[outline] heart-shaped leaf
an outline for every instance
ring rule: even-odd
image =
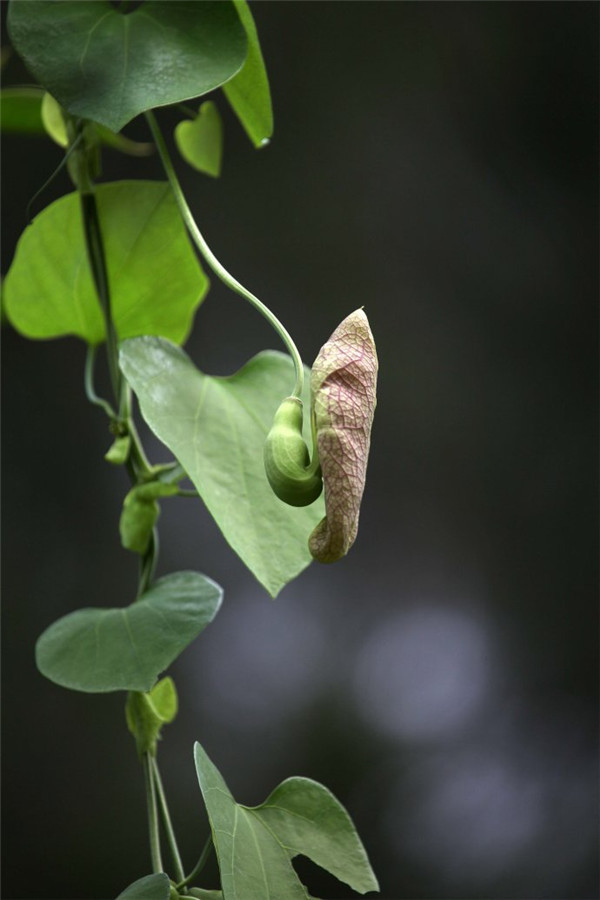
[[[229,377],[211,377],[197,370],[183,351],[167,341],[158,338],[142,337],[124,342],[121,347],[120,362],[123,373],[138,397],[143,418],[161,441],[167,445],[185,469],[228,542],[273,597],[312,560],[307,545],[309,534],[323,515],[324,506],[321,500],[301,509],[289,507],[273,494],[264,471],[263,448],[275,411],[294,383],[293,367],[289,357],[271,350],[258,354],[237,373]],[[310,426],[305,422],[309,441]]]
[[[70,114],[93,120],[116,132],[142,111],[200,96],[223,84],[241,69],[247,53],[247,39],[238,15],[230,0],[155,0],[125,14],[106,0],[61,0],[30,0],[10,4],[8,23],[12,43],[32,74]]]
[[[219,865],[224,900],[263,900],[267,897],[304,900],[309,896],[290,863],[296,855],[304,855],[358,892],[363,893],[380,889],[365,851],[348,813],[330,791],[322,785],[307,778],[290,778],[280,784],[259,807],[247,807],[235,802],[222,777],[201,746],[195,743],[195,760],[197,775],[208,813]]]
[[[208,290],[208,282],[191,247],[168,184],[149,181],[126,181],[99,185],[96,194],[107,262],[113,317],[120,338],[143,334],[161,334],[179,343],[187,337],[195,310]],[[94,345],[104,339],[104,323],[90,273],[83,234],[79,197],[74,192],[61,198],[42,211],[26,229],[19,241],[14,259],[4,284],[4,299],[7,316],[16,329],[27,337],[48,339],[73,333]]]
[[[157,873],[137,880],[126,888],[123,892],[119,894],[116,900],[169,900],[170,894],[170,882],[168,876],[164,873]]]
[[[198,115],[195,119],[182,121],[176,127],[174,135],[177,146],[183,158],[195,169],[217,178],[220,175],[223,145],[223,125],[217,106],[211,101],[206,101],[200,106]]]
[[[273,132],[273,116],[269,84],[254,21],[246,0],[233,0],[247,35],[248,43],[248,56],[241,71],[222,88],[241,123],[256,148],[267,144]]]
[[[214,618],[222,601],[222,589],[205,576],[192,572],[179,572],[161,578],[137,601],[128,607],[107,609],[89,608],[76,611],[55,622],[41,635],[36,645],[36,660],[39,671],[52,681],[65,687],[86,692],[106,692],[120,690],[149,691],[158,677]]]

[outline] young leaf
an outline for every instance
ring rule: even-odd
[[[163,725],[172,722],[177,714],[178,702],[175,686],[173,681],[169,676],[156,683],[150,692],[129,692],[125,710],[128,729],[135,736],[137,750],[140,757],[146,752],[156,756],[157,742],[160,738],[160,733]]]
[[[266,145],[273,134],[273,117],[269,83],[254,21],[246,0],[233,0],[247,35],[248,43],[248,54],[244,66],[236,76],[224,85],[223,90],[238,118],[256,148]]]
[[[291,359],[280,352],[264,352],[251,359],[238,373],[226,378],[208,376],[197,370],[182,350],[159,338],[142,337],[123,342],[120,354],[121,369],[138,397],[143,418],[161,441],[167,445],[185,469],[228,542],[256,577],[273,596],[309,564],[311,559],[307,544],[308,536],[324,513],[322,500],[300,509],[291,508],[274,495],[267,480],[263,463],[263,446],[281,397],[289,393],[294,377]]]
[[[45,131],[41,115],[41,106],[44,93],[40,88],[15,87],[2,89],[0,93],[0,125],[2,133],[13,133],[31,135],[44,135]]]
[[[50,93],[46,92],[44,95],[41,106],[41,115],[45,130],[55,143],[64,148],[68,146],[69,140],[64,116],[60,106]]]
[[[142,334],[159,334],[178,342],[186,339],[195,310],[208,290],[208,282],[191,247],[168,184],[149,181],[125,181],[100,185],[96,192],[107,263],[113,316],[119,338]],[[74,334],[93,344],[104,340],[104,324],[88,265],[78,194],[72,193],[61,198],[42,211],[25,230],[19,241],[14,259],[4,284],[6,313],[13,326],[28,338],[50,338]]]
[[[158,518],[160,511],[157,498],[172,496],[178,493],[178,485],[155,481],[147,484],[137,485],[130,490],[125,498],[119,525],[122,546],[143,556],[147,551],[154,526]]]
[[[137,880],[126,888],[123,892],[119,894],[116,900],[169,900],[170,894],[170,882],[168,876],[164,873],[157,873]]]
[[[175,141],[180,153],[186,162],[197,170],[214,177],[219,177],[221,170],[223,143],[223,126],[219,111],[214,102],[206,100],[200,107],[197,117],[193,120],[184,120],[177,125],[174,133]]]
[[[91,608],[78,610],[56,621],[39,638],[36,645],[36,661],[39,671],[52,681],[67,688],[93,693],[121,690],[149,692],[158,677],[203,630],[213,620],[222,602],[222,589],[207,577],[193,572],[179,572],[159,579],[141,598],[128,607],[107,609]]]
[[[199,743],[194,748],[197,775],[208,813],[219,865],[224,900],[263,900],[267,897],[306,900],[308,895],[291,865],[291,860],[298,855],[304,855],[361,894],[380,889],[365,851],[347,811],[323,785],[306,778],[291,778],[280,784],[260,807],[247,807],[236,803],[222,777]]]
[[[101,124],[117,132],[134,117],[145,110],[198,97],[223,84],[241,69],[247,53],[247,38],[234,7],[229,0],[156,0],[124,14],[106,0],[83,2],[79,0],[29,0],[9,4],[8,28],[13,45],[33,75],[69,113]]]

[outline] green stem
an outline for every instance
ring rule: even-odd
[[[156,758],[154,756],[151,761],[152,772],[154,779],[162,814],[163,822],[173,861],[175,873],[175,879],[179,881],[183,880],[185,876],[181,858],[178,847],[173,827],[161,778]]]
[[[95,194],[91,191],[80,192],[80,199],[86,248],[93,279],[102,311],[105,325],[109,371],[114,395],[118,404],[121,396],[121,378],[118,362],[118,355],[117,336],[112,317],[109,286],[102,235],[100,225]]]
[[[148,589],[152,581],[157,564],[159,544],[158,535],[158,531],[154,527],[150,540],[148,549],[142,558],[140,556],[140,569],[138,583],[137,599],[139,599]]]
[[[85,392],[87,397],[90,402],[102,408],[111,420],[116,421],[117,416],[110,403],[96,394],[94,387],[94,369],[97,346],[88,344],[86,357],[84,378]]]
[[[291,336],[280,321],[269,308],[235,279],[222,265],[212,252],[199,229],[190,210],[178,180],[163,137],[155,117],[151,111],[147,111],[145,114],[180,212],[193,240],[206,262],[220,279],[232,290],[248,300],[263,316],[275,330],[285,345],[294,363],[296,379],[293,396],[301,398],[304,381],[304,368],[299,352]]]
[[[211,835],[209,835],[203,849],[199,859],[190,874],[176,885],[176,890],[181,890],[198,876],[205,866],[211,852],[213,844]]]
[[[146,792],[149,828],[150,850],[153,873],[159,873],[163,871],[163,867],[161,855],[155,788],[155,784],[152,775],[150,758],[148,753],[144,753],[142,760]]]

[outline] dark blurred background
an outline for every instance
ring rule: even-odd
[[[163,504],[160,573],[197,567],[225,586],[225,604],[216,621],[172,668],[180,693],[180,717],[166,731],[159,755],[186,864],[191,867],[208,830],[191,758],[193,740],[201,740],[240,802],[258,804],[282,778],[298,773],[325,782],[351,811],[379,877],[384,900],[415,898],[598,898],[596,460],[598,3],[258,2],[253,7],[272,84],[276,129],[270,148],[255,153],[222,99],[226,128],[224,174],[215,182],[179,164],[184,188],[212,248],[230,270],[280,314],[309,363],[342,317],[364,304],[376,338],[380,360],[379,403],[358,541],[346,560],[332,567],[312,566],[272,602],[230,551],[201,505],[184,499]],[[102,460],[110,441],[102,413],[86,404],[82,381],[84,346],[74,339],[31,343],[3,328],[4,600],[4,897],[107,900],[150,869],[141,771],[123,717],[124,695],[87,696],[57,688],[35,672],[35,639],[55,618],[82,606],[127,605],[137,577],[134,557],[120,548],[117,525],[126,479]],[[215,281],[186,347],[200,368],[227,374],[277,339],[256,313]],[[28,202],[61,159],[60,150],[46,140],[3,140],[3,273],[10,264]],[[163,178],[157,158],[137,161],[106,152],[103,178]],[[349,897],[349,890],[310,864],[299,863],[311,893],[328,898]],[[34,205],[35,212],[71,188],[63,173]],[[30,80],[14,56],[5,73],[5,85]],[[145,139],[144,122],[134,122],[125,132]],[[155,460],[167,455],[149,440]]]

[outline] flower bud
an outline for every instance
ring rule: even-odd
[[[313,365],[311,375],[311,403],[316,425],[318,454],[324,486],[326,515],[313,531],[309,539],[309,549],[314,558],[323,563],[334,562],[346,554],[356,539],[361,501],[364,489],[372,423],[376,402],[376,385],[378,362],[374,340],[365,314],[360,308],[343,320],[320,351]]]

